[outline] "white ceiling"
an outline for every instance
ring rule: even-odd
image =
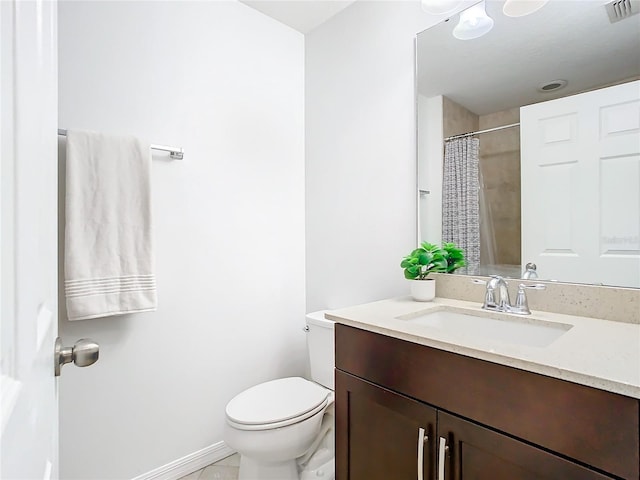
[[[356,1],[357,0],[241,0],[239,1],[287,25],[304,34],[308,33]]]

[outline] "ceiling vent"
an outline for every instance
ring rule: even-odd
[[[550,92],[561,89],[566,86],[568,82],[565,80],[555,80],[543,83],[538,86],[538,91],[543,93]]]
[[[609,18],[610,22],[614,23],[636,14],[640,11],[639,5],[640,1],[636,0],[615,0],[605,5]]]

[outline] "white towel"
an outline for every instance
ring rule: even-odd
[[[155,310],[157,305],[156,286],[153,266],[150,177],[151,160],[150,145],[133,137],[121,137],[88,132],[67,131],[66,179],[65,270],[65,294],[69,320],[80,320],[122,314]]]

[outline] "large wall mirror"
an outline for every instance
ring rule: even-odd
[[[492,30],[477,38],[464,40],[454,37],[460,14],[417,34],[418,190],[419,241],[455,241],[467,250],[468,274],[499,274],[513,278],[528,278],[640,288],[640,14],[625,15],[625,9],[610,10],[602,0],[551,0],[533,14],[512,18],[503,13],[504,1],[488,0],[479,4],[494,21]],[[627,3],[637,10],[640,2],[632,1]]]

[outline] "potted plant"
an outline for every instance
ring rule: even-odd
[[[431,301],[435,296],[435,280],[427,277],[431,273],[451,273],[466,264],[463,251],[455,246],[453,243],[444,243],[442,247],[426,242],[422,242],[419,247],[403,258],[401,266],[404,270],[404,274],[405,278],[411,281],[411,293],[414,300],[421,301]]]

